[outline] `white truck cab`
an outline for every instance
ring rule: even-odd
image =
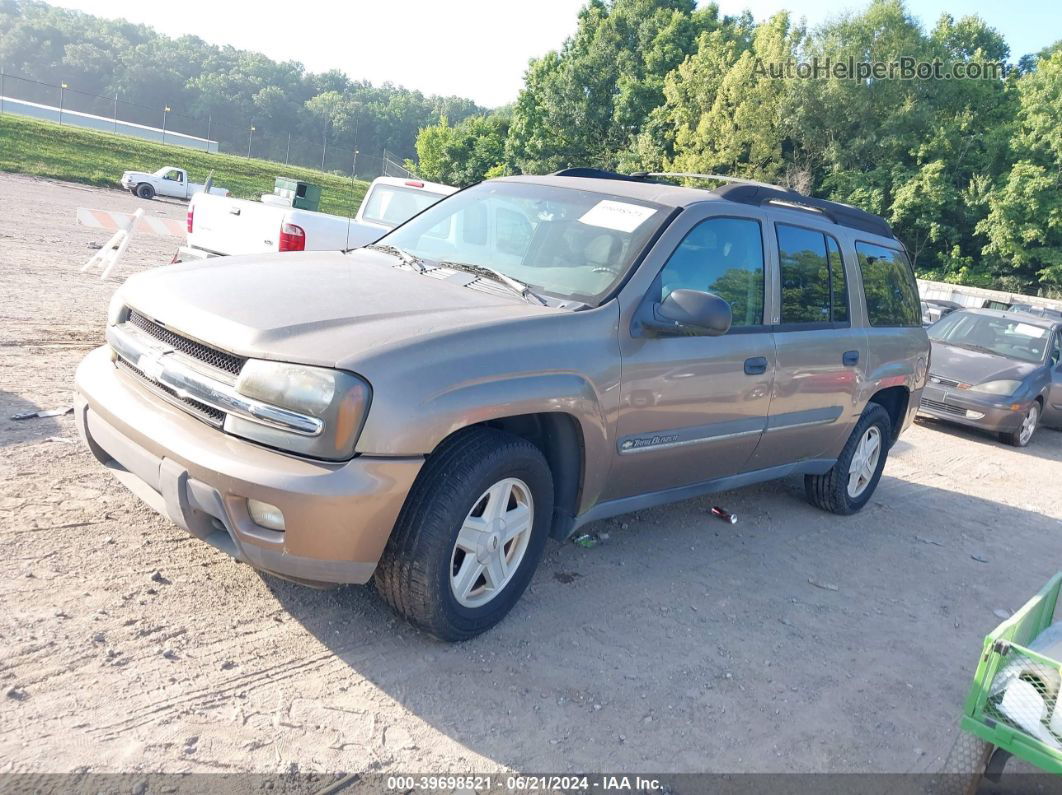
[[[182,199],[189,199],[206,189],[206,185],[190,182],[187,170],[173,166],[165,166],[152,173],[133,171],[125,171],[119,181],[122,187],[143,199],[153,199],[156,195]],[[209,191],[213,195],[228,196],[229,190],[212,186]]]

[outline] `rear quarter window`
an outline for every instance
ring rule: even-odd
[[[857,258],[862,277],[869,324],[875,327],[916,327],[921,325],[920,302],[914,275],[906,255],[903,251],[860,241],[856,243]]]

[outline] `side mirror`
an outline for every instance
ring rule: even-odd
[[[715,336],[723,335],[730,329],[732,322],[732,310],[728,302],[711,293],[688,289],[675,289],[661,303],[653,306],[653,329],[662,332]]]

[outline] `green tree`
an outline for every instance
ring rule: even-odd
[[[540,173],[572,165],[614,167],[621,151],[631,146],[652,110],[662,101],[665,76],[694,49],[698,32],[718,16],[714,5],[703,12],[695,10],[694,0],[590,0],[580,11],[577,30],[558,52],[551,52],[531,63],[525,77],[525,86],[515,103],[509,138],[509,159],[525,172]]]
[[[480,181],[489,176],[498,176],[505,171],[505,148],[508,125],[507,119],[497,115],[469,117],[452,128],[445,117],[438,124],[423,128],[418,135],[416,143],[418,161],[414,168],[417,174],[426,179],[463,187]]]
[[[1017,84],[1020,101],[1019,130],[1015,143],[1016,162],[988,199],[989,213],[978,225],[978,231],[988,239],[983,253],[999,260],[998,275],[1017,283],[1021,289],[1040,289],[1052,295],[1062,294],[1062,50],[1038,61],[1035,69],[1022,77]]]

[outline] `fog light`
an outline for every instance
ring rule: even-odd
[[[982,419],[985,415],[985,413],[967,409],[965,413],[966,418],[974,420]]]
[[[247,505],[250,516],[255,523],[263,527],[274,530],[281,531],[285,531],[285,521],[282,511],[277,507],[271,504],[248,498]]]

